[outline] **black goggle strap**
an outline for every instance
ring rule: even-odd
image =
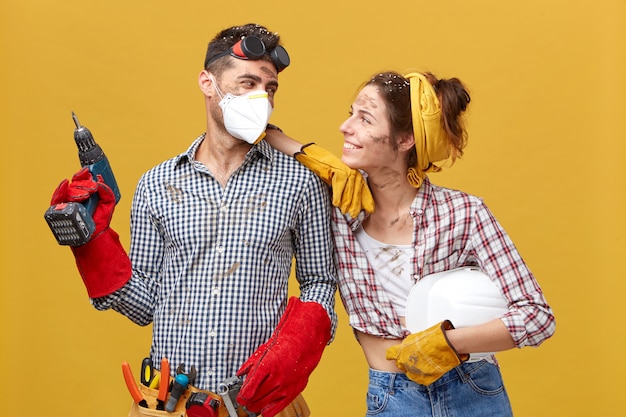
[[[205,68],[212,62],[227,55],[230,55],[236,58],[246,60],[257,60],[263,57],[267,51],[262,40],[256,36],[252,35],[244,38],[227,50],[214,56],[206,61]],[[290,63],[290,59],[288,54],[284,47],[278,46],[269,53],[271,58],[279,73],[286,68]]]

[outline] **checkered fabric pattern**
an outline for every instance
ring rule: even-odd
[[[469,265],[478,266],[495,282],[509,302],[509,311],[502,319],[518,347],[538,345],[553,334],[555,326],[554,316],[538,284],[509,237],[480,198],[462,192],[433,185],[427,176],[409,210],[414,222],[412,268],[412,275],[414,282],[427,275]],[[352,233],[362,225],[363,213],[355,220],[343,215],[336,208],[333,212],[333,233],[336,247],[340,294],[349,315],[351,327],[365,333],[387,338],[402,338],[408,334],[408,330],[402,326],[390,302],[368,262],[365,253]]]
[[[294,256],[296,261],[295,272],[300,288],[300,300],[319,302],[330,314],[333,332],[337,321],[334,311],[334,296],[336,282],[330,221],[330,197],[327,186],[294,159],[281,154],[262,141],[250,150],[243,163],[231,176],[224,189],[203,164],[194,161],[195,152],[204,138],[202,134],[186,152],[157,166],[142,176],[135,192],[131,216],[131,244],[132,278],[126,286],[112,295],[91,301],[97,309],[114,309],[141,325],[153,324],[151,355],[156,364],[167,356],[173,369],[183,363],[188,371],[193,364],[198,372],[196,387],[215,391],[219,383],[234,375],[243,362],[270,337],[286,306],[288,281]]]

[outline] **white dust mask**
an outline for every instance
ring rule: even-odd
[[[255,144],[263,138],[266,128],[268,122],[273,109],[266,91],[262,90],[255,90],[238,96],[228,93],[224,95],[218,87],[214,79],[215,90],[221,98],[219,105],[222,108],[225,128],[232,136],[242,140],[251,144]]]

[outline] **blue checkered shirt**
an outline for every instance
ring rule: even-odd
[[[270,337],[286,305],[292,260],[295,256],[295,275],[299,283],[301,300],[318,302],[326,309],[331,319],[333,334],[336,327],[334,300],[336,282],[330,221],[330,199],[327,187],[310,171],[293,159],[273,149],[264,140],[252,147],[241,165],[232,175],[224,189],[203,164],[193,160],[197,149],[204,138],[202,134],[185,153],[164,162],[144,174],[138,184],[132,205],[130,257],[133,271],[132,278],[124,288],[109,296],[91,301],[97,309],[114,309],[141,325],[153,324],[151,355],[157,365],[163,356],[168,358],[172,369],[184,363],[187,372],[193,364],[198,372],[196,387],[215,391],[219,383],[234,375],[243,362]]]

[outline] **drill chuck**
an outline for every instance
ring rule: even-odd
[[[74,139],[78,148],[78,153],[81,166],[86,166],[91,165],[105,158],[104,153],[100,147],[95,141],[89,129],[81,125],[73,111],[72,113],[72,117],[76,126],[74,133]]]

